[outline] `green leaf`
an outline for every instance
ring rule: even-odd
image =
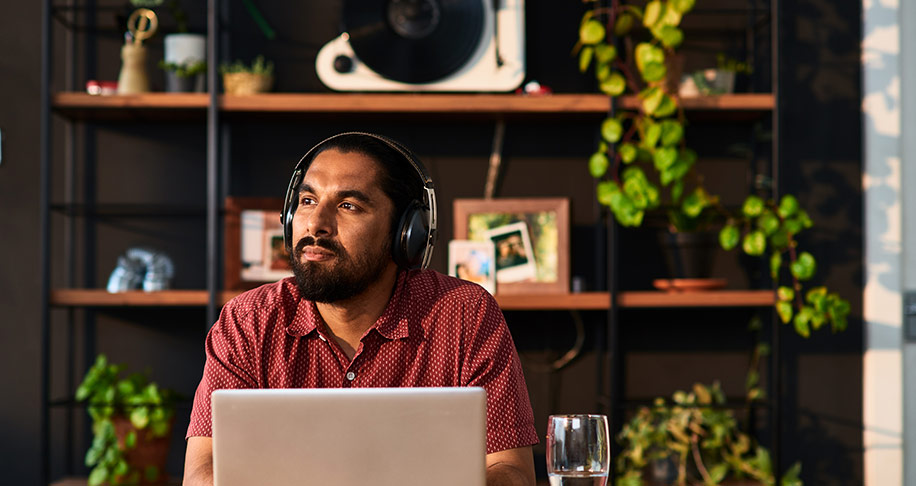
[[[596,190],[599,203],[607,206],[611,206],[611,199],[612,195],[619,191],[619,188],[615,182],[611,181],[602,181],[597,186]]]
[[[694,6],[696,0],[669,0],[669,6],[674,10],[682,14],[689,12]]]
[[[663,147],[656,150],[653,157],[654,165],[659,171],[663,171],[672,165],[678,159],[678,152],[676,148],[670,147]]]
[[[765,210],[757,221],[757,227],[761,229],[767,236],[774,234],[779,228],[780,222],[779,218],[770,210]]]
[[[147,407],[136,407],[131,411],[130,416],[130,420],[133,425],[138,429],[142,429],[146,427],[149,421],[149,412]]]
[[[740,233],[738,227],[732,224],[727,224],[719,231],[719,242],[722,248],[726,250],[731,250],[737,246],[740,238]]]
[[[793,276],[798,279],[804,281],[812,278],[816,270],[816,263],[814,258],[809,252],[803,252],[798,255],[798,259],[790,264],[790,270]]]
[[[745,201],[742,208],[742,212],[745,216],[749,218],[753,218],[761,215],[765,207],[764,202],[760,197],[753,195],[749,195]]]
[[[125,448],[130,449],[135,448],[137,441],[137,435],[135,430],[132,430],[125,435],[124,444],[125,442]]]
[[[783,476],[781,480],[781,486],[804,486],[801,480],[799,477],[802,467],[800,462],[796,462],[789,468]]]
[[[623,13],[617,17],[614,28],[615,36],[622,37],[628,34],[634,24],[634,20],[633,16],[626,13]]]
[[[609,164],[608,157],[602,152],[596,152],[589,158],[589,171],[594,178],[601,178],[606,174]]]
[[[679,28],[672,25],[665,25],[660,29],[657,36],[664,46],[671,48],[677,48],[683,41],[684,37],[683,32]]]
[[[752,256],[759,256],[763,254],[766,249],[766,238],[762,231],[754,230],[745,235],[742,244],[742,248],[745,253]]]
[[[588,68],[592,60],[594,53],[594,48],[590,46],[586,46],[582,48],[579,54],[579,70],[584,73]]]
[[[791,302],[794,298],[795,294],[794,290],[790,287],[784,286],[779,286],[777,290],[777,294],[778,300],[783,301]]]
[[[642,138],[642,146],[647,149],[653,149],[657,144],[662,134],[662,129],[660,125],[655,123],[650,120],[646,120],[645,133]]]
[[[653,0],[646,5],[643,18],[643,24],[647,27],[653,27],[662,17],[664,6],[660,0]]]
[[[811,319],[811,309],[805,305],[794,317],[793,322],[797,334],[805,338],[810,337],[810,332],[811,332],[809,324]]]
[[[710,467],[708,472],[713,484],[719,484],[725,477],[729,470],[729,463],[723,462]]]
[[[637,148],[633,144],[628,142],[623,144],[619,146],[618,150],[620,154],[623,163],[628,164],[632,162],[636,159],[637,153]]]
[[[677,109],[677,105],[674,99],[670,96],[663,93],[661,101],[659,105],[656,109],[654,115],[660,118],[668,117],[674,114]]]
[[[791,302],[780,301],[775,304],[775,306],[778,314],[782,322],[786,324],[792,319],[793,313],[793,308]]]
[[[160,473],[158,467],[154,466],[147,466],[144,471],[144,477],[147,482],[154,482],[158,480]]]
[[[626,90],[626,81],[623,75],[618,72],[614,71],[600,84],[599,89],[604,93],[610,96],[619,96]]]
[[[662,146],[668,147],[676,145],[683,139],[684,131],[682,124],[675,120],[665,120],[660,123],[661,131],[661,142]]]
[[[686,215],[693,218],[698,216],[707,205],[707,200],[705,192],[701,188],[697,188],[689,195],[685,198],[681,206],[682,209]]]
[[[781,253],[777,252],[773,252],[770,258],[770,270],[771,276],[775,281],[778,277],[779,273],[782,263],[782,258]]]
[[[604,39],[606,33],[605,28],[602,23],[594,19],[592,19],[583,23],[580,27],[579,36],[582,43],[587,45],[592,44],[596,44]]]
[[[644,72],[646,64],[655,63],[663,65],[665,64],[665,55],[663,49],[646,42],[644,42],[637,45],[634,51],[637,67],[640,72]]]
[[[797,200],[794,196],[790,195],[786,195],[781,198],[778,210],[780,217],[784,218],[788,218],[794,216],[798,210],[799,205]]]
[[[99,486],[103,484],[108,478],[109,472],[107,467],[101,466],[95,466],[90,473],[88,480],[88,486]]]
[[[663,80],[665,77],[667,72],[665,64],[657,62],[649,62],[644,64],[641,70],[642,77],[647,82],[654,82]]]
[[[619,141],[623,132],[623,128],[621,122],[615,118],[607,118],[602,122],[600,131],[603,139],[610,143],[615,143]]]
[[[812,288],[806,292],[805,301],[809,303],[819,312],[826,312],[828,304],[827,292],[827,288],[823,286]]]
[[[596,60],[600,63],[605,64],[609,63],[615,59],[617,55],[617,51],[615,46],[602,42],[594,46],[594,51]]]
[[[129,467],[126,461],[122,457],[116,464],[113,473],[116,476],[122,476],[126,475],[129,471]]]

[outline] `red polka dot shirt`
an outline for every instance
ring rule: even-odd
[[[533,415],[517,352],[501,311],[492,296],[479,286],[429,270],[400,273],[392,298],[374,326],[363,335],[355,355],[351,361],[328,333],[314,302],[300,299],[294,279],[288,278],[244,293],[226,304],[206,340],[206,361],[202,379],[196,392],[187,436],[212,436],[210,395],[216,389],[478,386],[485,388],[487,396],[487,453],[535,444],[538,440],[533,423]]]

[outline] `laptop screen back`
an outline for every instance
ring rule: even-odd
[[[375,486],[423,484],[481,486],[485,484],[486,400],[483,388],[404,388],[220,390],[212,394],[214,486],[295,485]]]

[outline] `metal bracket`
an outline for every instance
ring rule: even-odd
[[[903,315],[904,319],[904,337],[907,342],[916,342],[916,291],[908,291],[904,293]]]
[[[502,161],[502,151],[505,129],[505,120],[499,120],[496,125],[494,135],[491,153],[489,161],[489,165],[485,188],[485,199],[493,199]]]

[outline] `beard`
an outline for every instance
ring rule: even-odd
[[[355,256],[351,255],[334,240],[318,239],[307,235],[298,241],[290,257],[290,261],[300,295],[305,299],[321,303],[331,303],[351,298],[364,292],[370,285],[378,280],[389,263],[390,242],[384,245],[376,252],[369,251]],[[303,261],[301,257],[306,246],[317,246],[334,253],[336,258],[331,262],[321,262]]]

